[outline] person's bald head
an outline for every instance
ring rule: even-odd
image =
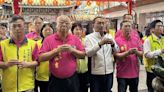
[[[69,17],[65,15],[60,15],[62,16],[58,16],[57,19],[57,23],[62,20],[66,20],[71,23],[71,21]]]
[[[62,16],[57,17],[57,26],[56,26],[58,31],[62,32],[66,31],[65,32],[69,31],[69,30],[71,27],[71,21],[69,17],[65,15],[60,15]]]

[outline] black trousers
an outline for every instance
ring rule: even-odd
[[[80,85],[80,92],[88,92],[89,84],[89,76],[88,72],[84,73],[78,73],[78,77]]]
[[[146,72],[147,76],[146,83],[148,88],[148,92],[154,92],[154,89],[152,87],[152,80],[156,77],[154,73]]]
[[[80,92],[79,86],[79,82],[76,72],[74,75],[69,78],[61,79],[60,79],[56,77],[51,74],[49,81],[49,83],[48,92]]]
[[[0,83],[0,92],[2,92],[2,87]]]
[[[129,86],[129,91],[132,92],[138,92],[138,86],[139,78],[129,78],[131,79],[125,78],[117,78],[118,86],[118,92],[126,92],[128,84]]]
[[[113,73],[109,74],[103,75],[92,75],[91,73],[90,78],[90,92],[113,92],[111,91],[113,84]]]
[[[35,92],[39,92],[38,89],[39,86],[40,92],[48,92],[48,87],[49,81],[41,81],[35,80],[35,86],[34,90]]]

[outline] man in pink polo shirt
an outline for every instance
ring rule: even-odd
[[[32,39],[36,41],[40,40],[41,38],[40,34],[42,26],[43,26],[43,18],[42,18],[38,16],[36,17],[35,17],[33,22],[35,27],[35,32],[31,32],[26,35],[27,38]]]
[[[132,35],[138,37],[136,38],[140,39],[139,35],[137,31],[138,30],[135,30],[133,26],[134,24],[133,20],[133,16],[129,14],[124,14],[123,17],[123,21],[128,21],[132,23],[132,28],[131,33]],[[115,38],[117,38],[120,34],[121,36],[121,29],[117,31],[115,35]]]
[[[50,70],[51,74],[50,77],[49,92],[79,92],[79,85],[76,73],[76,59],[79,58],[84,58],[85,56],[84,47],[83,49],[82,43],[81,43],[79,38],[71,34],[69,34],[69,30],[71,27],[71,21],[69,17],[64,15],[62,15],[57,18],[57,33],[54,34],[48,37],[44,40],[41,48],[39,57],[39,61],[45,61],[49,60],[50,62]]]
[[[115,39],[117,43],[120,48],[120,52],[115,54],[116,58],[116,60],[117,68],[116,66],[117,72],[118,89],[118,92],[126,92],[127,87],[129,84],[130,92],[138,92],[138,88],[139,74],[139,67],[138,56],[142,57],[142,45],[138,39],[137,37],[130,33],[132,24],[128,21],[123,21],[121,24],[121,32],[120,36],[119,36]]]

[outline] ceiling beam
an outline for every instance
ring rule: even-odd
[[[163,2],[163,0],[137,0],[135,4],[135,7],[138,7],[150,4],[161,2]],[[125,6],[120,5],[120,6],[113,7],[111,8],[105,9],[102,11],[99,12],[105,14],[107,13],[116,12],[114,11],[119,11],[127,9]]]

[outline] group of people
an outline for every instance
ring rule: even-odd
[[[126,92],[128,85],[130,92],[138,92],[140,58],[142,58],[146,69],[147,75],[147,82],[148,92],[155,92],[152,86],[152,82],[156,75],[152,72],[151,67],[155,64],[154,57],[159,56],[164,57],[164,37],[161,35],[163,30],[163,22],[159,20],[154,20],[149,26],[149,30],[147,30],[147,34],[144,38],[144,44],[139,36],[137,31],[133,27],[133,16],[128,14],[123,15],[123,20],[120,25],[122,27],[116,33],[111,31],[109,28],[111,22],[106,18],[99,16],[94,19],[92,23],[93,27],[93,32],[85,36],[83,34],[83,28],[81,24],[76,22],[72,24],[70,19],[68,16],[64,15],[59,16],[56,21],[56,33],[50,23],[44,23],[44,20],[40,17],[36,17],[33,21],[33,23],[35,30],[25,35],[25,21],[23,17],[17,15],[12,17],[9,24],[10,36],[9,38],[0,35],[1,40],[0,45],[0,67],[2,70],[2,92],[88,92],[88,88],[90,87],[90,92],[112,92],[113,81],[114,77],[115,67],[118,86],[118,92]]]

